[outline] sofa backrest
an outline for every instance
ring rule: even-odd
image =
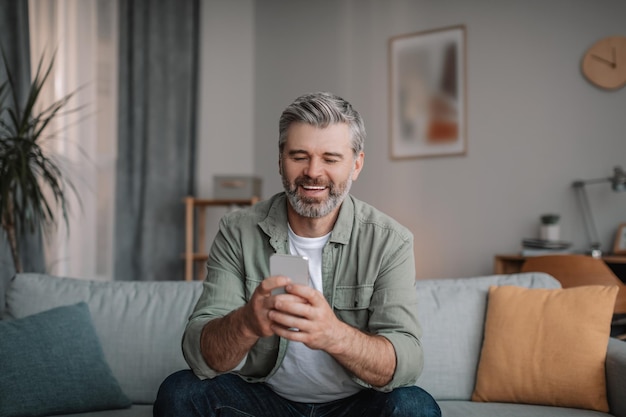
[[[532,288],[560,288],[559,282],[549,275],[542,273],[523,273],[525,274],[498,275],[468,278],[450,279],[416,280],[418,299],[419,319],[423,329],[422,345],[424,352],[424,369],[416,384],[426,390],[437,400],[470,400],[474,387],[479,358],[483,340],[484,324],[489,287],[493,285],[511,285]]]
[[[8,318],[20,318],[56,307],[83,301],[87,303],[106,358],[121,387],[134,403],[153,403],[161,382],[174,371],[188,368],[181,351],[181,340],[186,322],[202,290],[202,282],[186,282],[94,281],[57,277],[41,274],[19,274],[10,282],[6,295],[6,314]],[[420,322],[424,331],[422,342],[425,355],[424,370],[417,383],[438,400],[469,400],[473,391],[483,335],[488,289],[492,285],[514,285],[532,288],[559,288],[559,282],[543,272],[521,274],[452,279],[418,280],[416,284]]]
[[[182,355],[181,341],[184,328],[202,288],[202,282],[187,282],[93,281],[69,278],[62,278],[39,274],[18,274],[9,285],[6,295],[6,315],[10,318],[20,318],[59,306],[73,304],[83,301],[88,304],[96,332],[100,339],[104,354],[123,391],[135,403],[152,403],[162,381],[171,373],[188,367]]]

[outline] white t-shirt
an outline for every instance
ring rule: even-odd
[[[291,401],[310,403],[316,403],[327,402],[347,397],[354,394],[363,388],[352,380],[349,374],[343,367],[324,351],[310,349],[300,342],[289,342],[283,362],[275,374],[265,382],[277,393]],[[322,258],[322,249],[330,237],[330,233],[320,238],[306,238],[298,236],[289,228],[289,241],[291,254],[305,256],[309,259],[309,273],[312,285],[317,290],[322,292],[322,276],[321,272]]]

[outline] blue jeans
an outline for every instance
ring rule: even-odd
[[[237,375],[225,374],[212,379],[200,380],[189,369],[171,374],[161,385],[154,406],[153,416],[158,417],[186,417],[190,416],[213,417],[235,417],[239,416],[256,417],[343,417],[440,417],[441,413],[439,407],[433,398],[424,390],[416,386],[399,388],[387,393],[366,389],[350,397],[326,403],[313,404],[293,402],[280,396],[263,383],[248,383]]]

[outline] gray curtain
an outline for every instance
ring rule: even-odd
[[[30,71],[28,9],[28,1],[0,0],[0,43],[5,54],[11,71],[16,77],[15,81],[18,87],[18,100],[25,100],[30,83]],[[19,242],[19,250],[24,271],[29,272],[44,272],[45,266],[41,234],[37,232],[33,235],[18,236]],[[4,310],[4,290],[7,282],[16,273],[13,263],[6,234],[0,229],[0,318]],[[0,84],[6,80],[6,74],[4,70],[4,63],[0,67]]]
[[[119,138],[116,189],[115,280],[181,280],[184,270],[181,255],[184,249],[184,214],[183,197],[194,193],[194,169],[198,51],[198,26],[199,0],[120,0]]]

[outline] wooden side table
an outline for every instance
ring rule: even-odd
[[[518,254],[497,254],[494,258],[494,274],[506,274],[519,273],[523,264],[528,257]],[[602,256],[602,259],[622,281],[626,281],[626,276],[623,271],[626,266],[626,256],[610,255]]]
[[[498,255],[495,255],[494,262],[494,274],[508,274],[519,273],[524,262],[526,258],[522,255],[508,254],[502,254]]]

